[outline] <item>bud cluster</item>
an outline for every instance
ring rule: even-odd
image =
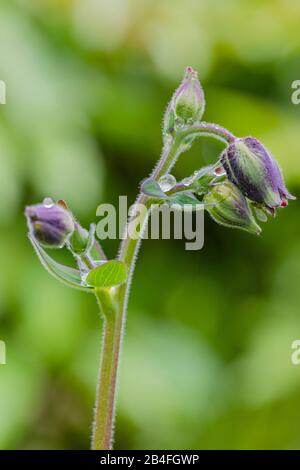
[[[266,212],[275,217],[277,207],[286,207],[289,199],[296,199],[286,188],[281,171],[276,161],[264,146],[256,139],[251,137],[237,138],[222,152],[217,168],[216,178],[204,199],[207,210],[215,221],[223,225],[242,229],[252,233],[260,234],[261,230],[254,218],[252,208],[260,221],[267,221]],[[218,182],[220,178],[224,180],[225,175],[227,180],[222,184]]]
[[[276,161],[267,149],[254,137],[237,138],[233,136],[226,148],[222,153],[215,170],[215,178],[211,178],[211,172],[206,174],[205,179],[200,169],[201,178],[191,177],[190,189],[198,196],[202,195],[207,209],[214,220],[224,225],[242,229],[257,234],[261,231],[253,216],[252,208],[260,220],[265,220],[267,212],[275,217],[277,207],[286,207],[289,199],[296,199],[286,188],[281,171]],[[203,114],[205,105],[204,94],[196,73],[192,68],[188,67],[182,82],[174,94],[166,112],[164,124],[165,132],[174,133],[181,131],[179,124],[185,126],[185,130],[200,123]],[[212,124],[209,130],[213,130],[216,126]],[[191,142],[194,136],[191,132]]]
[[[148,197],[170,202],[179,201],[183,202],[190,201],[195,206],[199,200],[204,203],[206,209],[215,221],[225,226],[242,229],[252,233],[258,234],[262,231],[257,224],[253,214],[261,221],[265,221],[267,212],[274,216],[277,208],[287,206],[289,199],[295,199],[286,188],[280,168],[268,150],[254,137],[237,138],[228,131],[215,124],[201,122],[205,107],[204,93],[196,72],[192,67],[187,67],[182,81],[168,105],[164,120],[164,132],[168,137],[166,149],[171,142],[179,142],[180,153],[186,150],[193,141],[197,132],[223,138],[227,144],[217,163],[196,171],[192,176],[178,183],[170,174],[162,174],[157,182],[153,177],[145,181],[141,187],[142,193]],[[88,254],[95,242],[92,226],[90,231],[80,226],[63,201],[54,202],[47,199],[44,203],[28,207],[25,211],[30,233],[39,244],[47,248],[60,248],[66,245],[78,259]],[[178,195],[182,190],[185,194]]]

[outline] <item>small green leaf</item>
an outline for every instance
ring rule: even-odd
[[[175,204],[177,204],[181,206],[188,205],[193,205],[195,209],[197,205],[202,205],[202,203],[190,192],[178,192],[171,196],[168,201],[170,205]]]
[[[83,285],[81,275],[79,270],[61,264],[54,260],[38,243],[32,235],[29,235],[29,238],[38,257],[41,263],[46,270],[55,278],[68,286],[88,292],[93,292],[93,288]]]
[[[104,263],[90,271],[86,279],[88,285],[98,288],[106,288],[121,284],[125,282],[127,278],[127,269],[125,263],[120,261],[112,260]]]
[[[162,199],[166,199],[167,197],[165,193],[162,190],[158,182],[153,179],[150,178],[143,181],[141,187],[141,191],[145,194],[152,197]]]

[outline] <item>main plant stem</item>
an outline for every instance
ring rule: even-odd
[[[127,264],[129,276],[126,282],[111,292],[104,290],[95,291],[104,320],[104,330],[95,410],[92,443],[92,450],[112,450],[115,413],[116,390],[125,323],[128,299],[134,268],[134,264],[141,242],[141,238],[131,238],[128,229],[129,224],[141,227],[141,234],[146,226],[151,205],[146,195],[140,194],[136,202],[140,205],[146,205],[148,211],[140,213],[139,218],[134,213],[129,220],[126,229],[125,236],[120,248],[119,259]],[[214,124],[200,123],[200,124],[184,128],[173,137],[166,138],[161,157],[153,171],[150,177],[156,180],[170,171],[179,155],[185,148],[185,138],[192,136],[208,135],[221,140],[227,144],[233,141],[234,137],[229,131]]]
[[[97,392],[95,416],[94,429],[92,447],[94,449],[110,449],[112,437],[114,416],[116,381],[116,376],[115,372],[118,365],[118,351],[115,350],[119,343],[118,336],[116,332],[117,316],[117,306],[109,291],[105,289],[97,289],[96,295],[103,318],[104,324],[103,338],[100,367],[98,388]]]

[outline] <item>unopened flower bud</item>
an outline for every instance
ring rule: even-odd
[[[285,185],[281,171],[276,161],[262,144],[256,139],[252,137],[237,139],[225,149],[221,156],[221,162],[225,170],[230,181],[236,185],[242,192],[246,196],[252,201],[263,205],[271,211],[275,212],[274,209],[278,207],[285,207],[287,204],[287,199],[296,199],[288,191]]]
[[[79,255],[83,253],[87,250],[89,243],[90,238],[88,230],[87,230],[82,227],[77,223],[75,223],[75,228],[69,240],[72,250],[75,254]]]
[[[62,248],[66,242],[74,231],[74,221],[72,216],[69,211],[64,208],[61,204],[55,203],[51,200],[46,199],[44,203],[26,207],[25,212],[30,232],[31,232],[36,240],[42,245],[49,248]]]
[[[181,84],[175,93],[173,99],[173,103],[175,114],[178,118],[182,119],[186,123],[193,122],[197,120],[201,120],[203,113],[204,113],[205,101],[203,90],[197,76],[197,72],[192,69],[192,67],[187,67],[184,78]]]
[[[176,120],[185,124],[190,124],[196,121],[200,121],[204,112],[205,102],[204,93],[197,76],[197,72],[192,69],[192,67],[187,67],[184,78],[177,90],[175,92],[167,109],[164,120],[164,128],[165,132],[172,132],[175,124]]]
[[[229,181],[224,182],[226,183],[218,184],[212,187],[210,192],[205,196],[203,201],[206,209],[217,223],[228,227],[241,229],[254,234],[260,234],[261,229],[257,224],[254,218],[248,202],[239,189]]]

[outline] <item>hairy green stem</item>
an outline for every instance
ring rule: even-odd
[[[117,364],[119,353],[114,349],[119,345],[118,335],[116,331],[117,319],[117,309],[114,300],[109,292],[105,289],[97,289],[95,293],[99,304],[100,310],[103,316],[104,327],[99,376],[98,387],[96,397],[95,413],[93,430],[92,445],[92,449],[110,449],[112,445],[112,438],[114,422],[115,406],[116,376],[115,372],[117,368]]]
[[[141,235],[147,224],[151,202],[146,195],[140,194],[135,204],[144,204],[148,210],[141,213],[131,215],[126,228],[126,235],[121,245],[119,259],[127,264],[129,273],[127,281],[114,290],[114,301],[106,290],[105,293],[98,290],[96,294],[101,310],[104,316],[104,332],[99,377],[95,410],[94,427],[92,442],[92,448],[96,450],[112,450],[115,413],[116,389],[125,324],[128,299],[135,262],[141,242]],[[190,136],[195,137],[202,135],[208,135],[220,139],[227,144],[233,141],[234,136],[227,130],[213,124],[202,123],[184,128],[178,131],[174,137],[166,136],[161,158],[152,173],[151,178],[158,180],[161,176],[170,172],[178,157],[186,148],[185,139]],[[131,238],[128,229],[129,223],[134,228],[141,227],[139,238]]]
[[[181,133],[182,137],[189,137],[193,136],[197,137],[202,136],[206,136],[214,138],[222,141],[223,143],[228,144],[232,143],[236,138],[233,134],[226,129],[216,124],[211,123],[201,122],[201,123],[190,126],[182,130]]]

